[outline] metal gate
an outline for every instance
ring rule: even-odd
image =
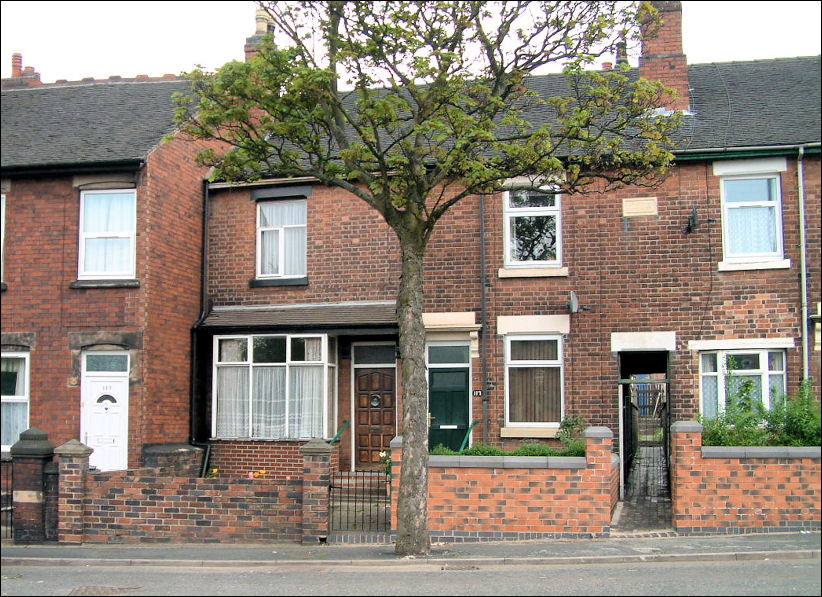
[[[2,466],[0,469],[0,488],[1,492],[0,499],[0,503],[2,510],[0,514],[0,534],[3,539],[9,539],[13,537],[13,469],[12,459],[3,457],[2,462]]]
[[[628,470],[626,481],[626,494],[635,497],[665,497],[669,491],[668,477],[670,413],[668,403],[668,379],[661,375],[637,376],[622,380],[624,403],[624,415],[623,426],[625,430],[626,440],[624,447],[626,451],[624,463]]]
[[[351,532],[386,533],[390,531],[391,479],[390,475],[381,471],[360,470],[352,472],[336,472],[332,474],[330,489],[330,532]]]

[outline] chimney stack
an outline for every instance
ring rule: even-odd
[[[2,79],[0,86],[4,89],[35,86],[43,85],[40,79],[40,73],[36,72],[34,68],[29,66],[23,67],[22,54],[16,52],[12,54],[12,64],[11,77]]]
[[[639,75],[645,79],[659,81],[676,92],[676,98],[669,98],[665,106],[669,110],[689,110],[689,85],[687,60],[683,52],[682,33],[682,9],[680,1],[654,1],[651,3],[657,10],[662,21],[655,32],[643,30],[642,51],[639,62]]]
[[[268,33],[272,32],[273,28],[270,17],[263,7],[257,7],[255,15],[255,32],[253,36],[246,39],[246,43],[244,47],[245,55],[245,61],[248,62],[256,53],[262,37]]]

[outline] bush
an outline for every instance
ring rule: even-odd
[[[801,384],[798,394],[794,397],[787,397],[780,401],[770,410],[766,410],[762,404],[754,400],[750,400],[750,389],[742,386],[736,399],[730,401],[726,409],[715,418],[698,418],[703,425],[702,446],[819,446],[821,441],[822,427],[820,416],[820,404],[814,395],[810,382],[806,381]]]
[[[499,456],[540,456],[544,457],[569,456],[585,456],[585,441],[582,434],[587,426],[587,420],[580,416],[574,416],[563,420],[560,424],[560,430],[557,437],[563,444],[564,448],[553,448],[545,444],[533,441],[523,443],[519,448],[507,452],[495,446],[482,443],[477,443],[461,452],[456,451],[439,444],[429,451],[431,455]]]

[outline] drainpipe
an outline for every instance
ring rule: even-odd
[[[210,458],[211,444],[196,442],[195,405],[197,395],[196,387],[198,368],[198,331],[207,314],[207,283],[208,261],[208,223],[210,210],[209,201],[209,184],[208,180],[203,180],[202,186],[203,206],[202,210],[203,218],[201,244],[201,281],[200,314],[191,331],[192,336],[191,343],[192,349],[190,379],[190,445],[201,447],[205,450],[201,472],[201,476],[205,476]]]
[[[807,275],[805,225],[805,202],[803,160],[805,147],[801,145],[798,149],[797,165],[799,221],[800,235],[800,273],[801,295],[801,325],[803,372],[803,380],[809,379],[809,348]]]
[[[485,212],[485,193],[481,193],[479,207],[480,215],[480,259],[481,271],[480,275],[481,289],[481,348],[481,361],[483,385],[482,391],[483,419],[482,429],[483,443],[488,445],[488,405],[489,401],[488,392],[488,363],[487,340],[488,333],[487,318],[487,291],[486,268],[485,223],[484,210]]]

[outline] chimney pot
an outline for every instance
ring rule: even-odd
[[[12,68],[11,77],[20,77],[22,73],[22,53],[12,53]]]
[[[613,66],[613,63],[608,61],[606,61],[602,63],[602,69],[605,70],[611,70]]]

